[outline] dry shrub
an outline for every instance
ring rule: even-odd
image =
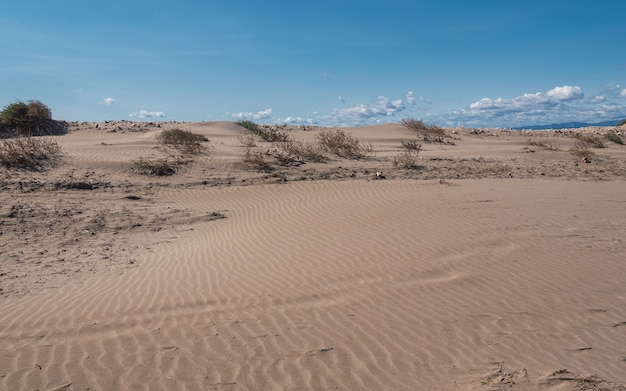
[[[417,152],[421,151],[422,145],[422,144],[417,141],[413,140],[414,141],[401,141],[403,148],[410,151],[417,151]]]
[[[324,150],[345,158],[352,159],[359,159],[364,158],[373,153],[373,147],[371,144],[367,145],[363,145],[359,140],[350,135],[345,133],[341,130],[337,130],[333,131],[321,131],[316,137],[319,144]]]
[[[266,172],[271,171],[272,168],[270,163],[266,159],[266,155],[263,153],[247,146],[244,154],[243,161],[244,166],[250,169],[260,171],[264,171]]]
[[[133,170],[140,174],[154,176],[170,176],[175,174],[179,170],[182,165],[189,163],[189,161],[178,158],[149,158],[141,157],[133,162]]]
[[[550,141],[546,138],[542,138],[538,140],[536,140],[532,138],[531,137],[528,141],[528,145],[540,147],[551,151],[557,151],[561,148],[560,147],[559,145]]]
[[[416,133],[424,142],[431,143],[446,143],[445,138],[448,137],[444,129],[436,125],[426,125],[423,121],[413,118],[402,119],[402,124],[410,131]],[[453,144],[453,142],[449,142],[449,144]]]
[[[590,145],[588,142],[581,139],[578,139],[575,144],[570,150],[570,154],[579,159],[589,158],[596,154],[591,150]]]
[[[22,137],[9,138],[0,140],[0,163],[8,168],[16,168],[34,170],[42,169],[49,165],[55,164],[62,155],[61,147],[52,138],[44,137],[40,137],[20,136]]]
[[[291,138],[288,140],[275,143],[275,146],[287,154],[292,156],[299,160],[314,162],[326,162],[327,158],[324,154],[321,146],[309,142],[297,141]]]
[[[408,169],[417,168],[417,162],[419,151],[412,149],[407,149],[398,155],[394,157],[392,162],[395,167]]]
[[[202,152],[206,149],[202,142],[208,142],[208,140],[205,136],[188,131],[176,128],[177,129],[166,130],[162,131],[157,137],[157,142],[162,146],[166,148],[171,148],[183,154],[198,154]]]
[[[606,148],[606,146],[602,139],[599,136],[590,134],[579,134],[575,136],[579,140],[587,144],[592,147],[597,148]]]
[[[619,135],[613,131],[609,131],[606,135],[606,137],[608,140],[620,145],[624,145],[624,139]]]

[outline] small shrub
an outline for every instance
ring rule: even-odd
[[[404,149],[411,151],[417,151],[417,152],[421,151],[422,146],[423,145],[414,140],[412,141],[403,141],[401,142]]]
[[[362,145],[359,140],[339,130],[334,131],[321,131],[316,137],[319,144],[324,150],[345,158],[354,159],[359,159],[364,158],[369,154],[373,153],[373,149],[372,145]]]
[[[611,141],[617,144],[624,145],[624,139],[613,131],[611,131],[606,134],[606,138]]]
[[[408,130],[417,134],[424,142],[433,143],[444,143],[447,135],[444,129],[436,125],[426,125],[423,121],[413,118],[402,119],[402,123]],[[453,142],[449,143],[453,145]]]
[[[175,174],[179,170],[182,165],[189,163],[189,161],[181,159],[163,158],[149,158],[141,157],[133,162],[133,170],[140,174],[152,176],[170,176]]]
[[[326,162],[327,158],[324,154],[320,146],[308,142],[298,141],[291,139],[287,141],[283,141],[275,143],[275,146],[286,153],[295,156],[297,159],[312,162]]]
[[[579,134],[575,136],[575,137],[584,142],[595,148],[606,148],[605,144],[599,136],[590,134]]]
[[[8,168],[17,168],[35,170],[42,169],[47,165],[52,165],[63,155],[60,147],[53,138],[41,137],[20,136],[20,137],[9,138],[0,140],[0,164]]]
[[[576,141],[576,142],[573,148],[570,149],[570,154],[579,159],[589,158],[595,154],[590,148],[590,144],[586,141],[580,139]]]
[[[412,149],[408,149],[394,157],[392,162],[395,167],[409,169],[417,167],[417,160],[419,151]]]
[[[284,132],[278,130],[278,128],[272,127],[268,128],[262,127],[253,122],[249,120],[243,120],[235,123],[250,131],[254,134],[260,137],[263,141],[272,142],[276,142],[285,141],[289,140],[289,136]]]
[[[617,125],[617,126],[621,126],[626,125],[626,119],[619,121]]]
[[[205,136],[188,131],[176,128],[177,129],[166,130],[162,131],[157,137],[157,142],[162,146],[166,148],[172,148],[183,154],[198,154],[206,149],[202,142],[208,142],[208,140]]]
[[[546,138],[542,138],[538,140],[536,140],[532,138],[531,137],[528,141],[528,145],[531,146],[535,146],[540,147],[547,150],[553,151],[557,151],[561,148],[558,144],[551,142]]]
[[[255,170],[268,172],[272,169],[271,165],[267,162],[265,158],[265,154],[257,150],[247,147],[243,159],[243,163],[247,168]]]

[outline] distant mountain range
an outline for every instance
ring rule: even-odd
[[[622,120],[610,120],[596,123],[574,122],[570,122],[554,124],[544,125],[533,125],[511,128],[517,130],[536,130],[557,129],[580,128],[584,127],[595,126],[616,126]]]

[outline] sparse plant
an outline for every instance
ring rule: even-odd
[[[626,125],[626,119],[619,121],[617,125],[617,126],[621,126]]]
[[[402,124],[409,130],[417,134],[424,142],[431,143],[445,143],[445,139],[447,135],[444,129],[434,124],[428,125],[421,120],[413,118],[407,118],[402,120]],[[454,144],[454,142],[449,142],[449,144]]]
[[[255,139],[254,139],[253,135],[248,135],[250,134],[246,135],[239,135],[238,138],[240,143],[245,147],[255,147],[256,145]]]
[[[546,138],[542,138],[537,140],[531,137],[528,141],[528,145],[531,146],[541,147],[541,148],[552,151],[558,151],[560,150],[560,146],[556,143],[551,142],[551,141]]]
[[[18,136],[20,137],[0,139],[0,164],[8,168],[16,168],[34,170],[39,170],[51,165],[55,164],[62,155],[61,149],[54,139],[47,137]]]
[[[575,136],[577,138],[582,141],[586,143],[590,146],[596,148],[606,148],[606,146],[604,142],[599,136],[590,134],[586,134],[582,133]]]
[[[271,171],[272,168],[270,163],[266,159],[266,155],[258,150],[248,147],[247,146],[244,154],[243,161],[244,164],[247,168],[259,171],[264,171],[266,172]]]
[[[297,159],[313,162],[326,162],[327,158],[324,154],[320,146],[309,142],[297,141],[292,138],[288,140],[274,143],[276,147],[286,153],[293,156]]]
[[[422,144],[415,140],[411,140],[413,141],[401,141],[401,143],[404,149],[411,151],[417,151],[417,152],[421,151],[422,145]]]
[[[324,150],[345,158],[354,159],[362,159],[374,152],[372,144],[364,145],[357,139],[341,130],[336,130],[334,131],[321,131],[316,137],[319,144]]]
[[[159,144],[167,149],[171,148],[183,154],[197,154],[205,150],[207,148],[202,144],[209,141],[204,135],[193,133],[191,131],[174,128],[176,129],[164,130],[157,136],[157,141]]]
[[[281,131],[276,127],[270,127],[268,128],[260,126],[252,121],[248,120],[237,121],[236,124],[250,131],[259,137],[264,141],[271,142],[275,142],[286,141],[289,139],[289,135],[286,133]]]
[[[609,131],[606,135],[606,138],[611,141],[617,144],[624,145],[624,140],[623,138],[613,131]]]
[[[582,139],[578,139],[575,144],[570,150],[570,154],[579,159],[588,159],[596,154],[591,150],[590,143]]]
[[[414,149],[407,149],[398,155],[394,157],[392,162],[395,167],[408,169],[417,168],[417,160],[419,151]]]

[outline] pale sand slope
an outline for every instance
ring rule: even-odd
[[[271,158],[274,145],[257,141],[256,151],[268,151],[273,171],[255,172],[242,165],[241,129],[232,123],[148,124],[121,122],[104,124],[74,124],[69,134],[56,138],[66,154],[62,164],[42,173],[0,170],[0,390],[62,389],[79,390],[330,389],[353,390],[575,390],[592,389],[623,390],[626,386],[626,247],[626,147],[607,142],[608,149],[595,149],[591,164],[577,161],[567,151],[576,143],[572,132],[523,132],[455,130],[453,144],[424,144],[416,169],[394,169],[392,159],[402,152],[401,142],[414,138],[401,126],[392,124],[344,130],[373,145],[376,154],[359,161],[330,157],[329,162],[279,168]],[[137,157],[163,157],[154,140],[163,128],[179,126],[208,136],[211,149],[171,177],[142,176],[130,170]],[[296,140],[314,141],[319,128],[286,128]],[[542,138],[561,147],[555,152],[528,145],[529,138]],[[378,170],[387,179],[374,181]],[[587,129],[600,134],[607,129]]]
[[[120,275],[108,275],[0,303],[0,389],[103,389],[346,389],[479,389],[617,389],[626,382],[626,274],[624,267],[626,221],[624,183],[529,180],[460,180],[451,185],[430,181],[383,181],[315,182],[223,188],[161,189],[156,196],[164,202],[193,210],[224,210],[229,218],[190,226],[188,231],[146,233],[151,249],[141,255],[141,266]]]

